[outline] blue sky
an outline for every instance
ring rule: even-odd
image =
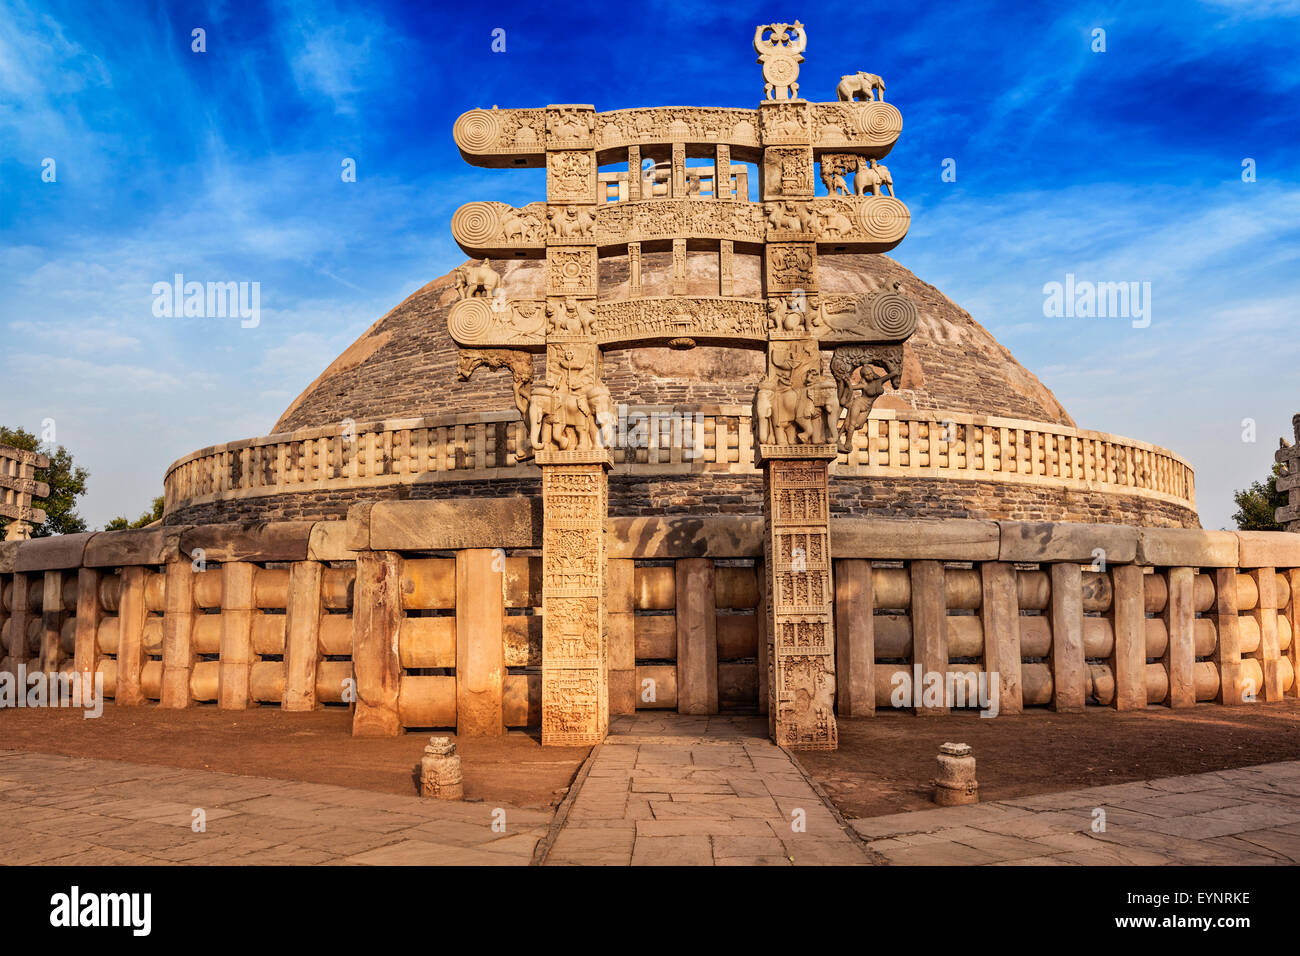
[[[801,18],[810,38],[800,79],[805,97],[832,100],[839,75],[861,69],[882,74],[906,124],[888,163],[914,225],[894,257],[972,313],[1053,390],[1080,425],[1154,442],[1188,457],[1198,472],[1198,502],[1205,527],[1229,525],[1231,490],[1266,474],[1276,442],[1300,407],[1300,150],[1300,1],[1038,4],[1005,3],[725,5],[659,3],[542,5],[48,2],[0,1],[0,421],[39,430],[45,419],[93,476],[81,510],[93,526],[146,509],[169,462],[206,444],[265,434],[290,400],[379,315],[464,258],[449,238],[450,214],[467,200],[533,201],[542,195],[541,172],[475,170],[462,162],[449,135],[455,116],[473,106],[592,102],[600,109],[679,103],[754,107],[763,91],[750,40],[756,23]],[[1151,282],[1152,324],[1139,330],[1126,318],[1045,318],[1042,287],[1070,273],[1087,280]],[[194,280],[261,282],[261,321],[155,318],[151,287],[179,272]],[[192,29],[206,29],[206,53],[191,52]],[[357,182],[340,180],[343,159],[356,160]],[[505,29],[506,53],[490,50],[495,28]],[[1242,182],[1243,159],[1255,160],[1256,182]],[[1257,441],[1242,441],[1243,419],[1255,420]],[[1092,52],[1094,29],[1105,29],[1106,52]],[[956,182],[940,178],[946,158],[956,159]],[[44,159],[54,159],[56,182],[42,182]]]

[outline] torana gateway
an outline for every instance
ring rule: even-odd
[[[417,292],[369,329],[288,408],[270,436],[201,449],[170,466],[162,527],[0,544],[4,668],[100,675],[118,705],[352,707],[358,736],[447,727],[469,736],[536,727],[548,745],[600,742],[612,716],[642,709],[767,713],[774,739],[791,748],[834,748],[838,721],[893,706],[898,680],[920,673],[994,688],[1001,712],[1256,703],[1294,695],[1300,536],[1201,531],[1188,463],[1150,444],[1078,429],[1048,390],[965,312],[883,254],[903,240],[911,219],[884,161],[903,130],[893,85],[867,71],[843,74],[832,101],[812,102],[798,80],[807,38],[800,23],[760,25],[754,36],[764,87],[758,108],[653,107],[601,112],[589,105],[472,109],[454,122],[453,137],[466,162],[497,169],[545,168],[546,198],[522,207],[476,200],[456,211],[450,228],[471,261]],[[917,694],[908,707],[923,716],[965,701]]]

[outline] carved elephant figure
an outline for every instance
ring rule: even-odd
[[[756,391],[754,415],[761,444],[783,444],[788,445],[813,442],[817,429],[818,408],[807,387],[785,387],[770,383],[762,383]]]
[[[490,265],[488,259],[484,259],[481,266],[461,266],[456,269],[456,287],[463,299],[474,297],[492,297],[501,284],[501,277]]]
[[[828,236],[834,237],[844,235],[853,231],[854,226],[851,220],[841,212],[832,209],[824,212],[821,227],[821,231]]]
[[[882,77],[875,74],[860,71],[854,74],[842,76],[836,90],[838,99],[843,102],[853,102],[856,98],[860,97],[862,101],[872,101],[877,99],[877,91],[879,101],[884,102],[885,83]]]
[[[812,442],[820,444],[832,441],[838,430],[841,413],[841,407],[838,397],[838,388],[833,380],[824,378],[807,389],[809,400],[814,410]]]
[[[560,450],[568,450],[587,436],[581,425],[585,417],[580,395],[547,385],[537,385],[533,388],[529,408],[530,441],[535,450],[549,448],[552,444]]]
[[[545,449],[553,444],[561,451],[575,448],[584,450],[604,445],[602,428],[610,427],[615,419],[611,397],[608,387],[598,383],[581,392],[577,392],[548,385],[537,385],[533,389],[528,411],[530,440],[534,449]]]
[[[882,193],[881,187],[885,186],[890,196],[894,195],[893,188],[892,175],[887,167],[872,160],[868,162],[859,162],[854,178],[854,192],[856,196],[864,196],[868,194],[879,197]]]
[[[507,240],[516,240],[522,242],[530,242],[537,241],[539,227],[535,218],[530,214],[523,215],[512,213],[506,215],[503,224],[503,232]]]

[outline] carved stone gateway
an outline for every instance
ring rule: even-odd
[[[516,456],[534,457],[542,472],[543,518],[542,732],[544,744],[590,744],[603,740],[608,724],[608,655],[605,630],[605,526],[614,403],[602,379],[602,349],[707,344],[767,350],[767,373],[755,392],[754,426],[765,478],[767,627],[771,730],[776,741],[790,747],[827,749],[836,747],[834,646],[829,518],[831,464],[850,444],[888,381],[898,387],[903,343],[917,327],[916,305],[899,289],[855,296],[819,292],[819,254],[888,251],[906,236],[910,218],[882,161],[902,130],[901,114],[883,99],[883,79],[860,73],[861,100],[842,83],[835,102],[815,103],[799,98],[798,75],[808,37],[797,23],[759,25],[753,39],[766,82],[758,110],[671,106],[599,113],[589,104],[468,111],[455,122],[452,135],[467,162],[494,168],[538,167],[547,169],[547,201],[516,208],[497,202],[469,202],[452,217],[453,237],[476,262],[458,272],[459,299],[447,321],[456,344],[474,352],[460,364],[463,378],[481,366],[511,371],[523,423]],[[528,297],[507,296],[491,259],[545,258],[545,282]],[[642,249],[672,251],[670,296],[642,296]],[[717,294],[688,293],[688,255],[703,249],[717,251]],[[612,256],[628,259],[629,296],[599,298],[599,259]],[[762,256],[762,295],[754,299],[734,296],[736,256]],[[532,382],[530,352],[546,355],[545,378]],[[760,194],[751,202],[744,163],[756,167]],[[625,162],[627,171],[601,174],[599,166]],[[819,164],[828,195],[815,196]],[[823,350],[836,350],[828,372]]]
[[[33,506],[33,500],[50,496],[48,483],[37,481],[34,476],[36,468],[49,468],[49,458],[42,454],[0,444],[0,517],[9,518],[5,538],[9,542],[29,539],[31,526],[44,523],[46,516],[44,510]]]

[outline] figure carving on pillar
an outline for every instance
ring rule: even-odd
[[[838,449],[842,454],[851,451],[853,435],[866,423],[874,403],[884,392],[886,382],[898,389],[901,384],[901,346],[888,347],[842,347],[835,350],[830,363],[830,368],[838,387],[838,402],[847,412],[839,428]],[[874,366],[883,369],[883,375],[867,374]],[[851,381],[856,371],[861,383],[856,385]]]
[[[586,209],[571,204],[561,209],[551,208],[547,213],[551,237],[566,239],[592,237],[595,221]]]
[[[602,430],[608,428],[614,417],[610,390],[596,378],[595,346],[556,346],[548,355],[548,383],[533,387],[528,413],[531,440],[534,450],[587,450],[608,445]]]
[[[757,387],[753,417],[760,444],[769,445],[819,444],[830,440],[840,416],[840,405],[834,384],[823,376],[820,351],[813,339],[772,343],[769,352],[768,373]]]

